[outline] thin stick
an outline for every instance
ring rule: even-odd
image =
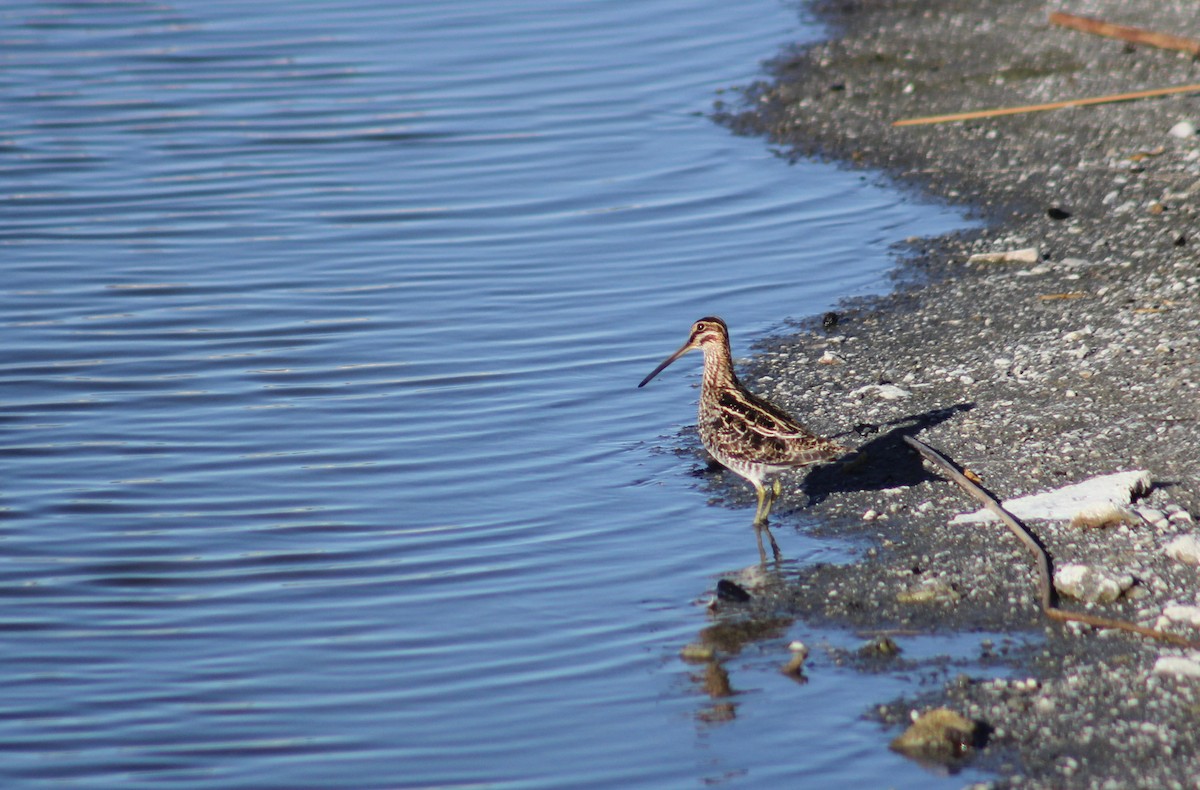
[[[942,123],[1019,114],[1074,107],[1135,100],[1139,99],[1185,93],[1200,92],[1200,84],[1144,90],[1131,92],[1029,105],[990,109],[943,115],[904,119],[893,122],[894,127]]]
[[[1200,55],[1200,42],[1194,39],[1157,32],[1141,28],[1114,24],[1093,18],[1063,13],[1055,12],[1050,14],[1048,21],[1052,24],[1098,35],[1161,48],[1187,52],[1195,56]]]
[[[964,475],[956,465],[939,452],[921,441],[906,435],[904,440],[930,462],[944,472],[970,495],[999,517],[1012,533],[1018,537],[1034,556],[1039,576],[1039,588],[1043,613],[1050,619],[1062,622],[1079,622],[1099,628],[1117,629],[1135,633],[1175,645],[1191,648],[1200,648],[1200,641],[1190,640],[1182,636],[1139,625],[1131,622],[1081,613],[1070,612],[1056,607],[1052,579],[1051,561],[1047,553],[1030,531],[991,495]]]

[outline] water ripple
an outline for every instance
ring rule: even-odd
[[[693,690],[671,655],[704,621],[690,601],[750,547],[742,513],[707,507],[679,459],[648,453],[645,442],[690,420],[694,367],[649,391],[632,385],[677,344],[694,316],[719,310],[738,328],[739,350],[788,315],[815,313],[846,292],[877,288],[887,244],[932,216],[845,172],[788,170],[753,141],[734,139],[702,118],[718,88],[754,77],[754,63],[794,32],[790,8],[669,0],[638,4],[304,2],[44,5],[18,0],[5,8],[0,149],[3,357],[0,361],[0,598],[0,751],[6,785],[227,787],[560,786],[691,783],[715,762],[733,771],[768,763],[791,779],[778,754],[728,730],[737,756],[714,758],[695,744]],[[836,786],[838,767],[812,762]]]

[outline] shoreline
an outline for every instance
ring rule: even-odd
[[[828,531],[870,545],[852,565],[802,568],[790,588],[758,606],[841,627],[1005,632],[1036,642],[1014,659],[1033,682],[956,679],[918,698],[881,703],[877,715],[885,724],[906,724],[910,711],[945,705],[987,725],[993,733],[974,764],[997,775],[996,787],[1192,787],[1200,785],[1200,678],[1158,670],[1162,658],[1190,658],[1190,651],[1126,635],[1049,623],[1038,608],[1033,565],[1021,546],[999,526],[950,526],[954,514],[976,510],[953,484],[924,469],[899,438],[907,430],[980,474],[1002,501],[1119,471],[1146,469],[1155,484],[1123,523],[1093,528],[1031,520],[1058,567],[1074,562],[1131,582],[1114,602],[1063,600],[1065,606],[1200,637],[1200,629],[1164,616],[1169,609],[1197,605],[1198,569],[1167,553],[1171,541],[1200,532],[1200,262],[1200,136],[1171,134],[1177,122],[1200,123],[1200,93],[930,126],[892,128],[896,119],[1200,82],[1200,63],[1189,56],[1049,26],[1046,15],[1055,9],[1200,38],[1194,3],[1091,0],[1060,8],[1030,1],[837,4],[821,0],[809,9],[828,26],[831,38],[791,51],[771,63],[772,80],[748,88],[742,108],[718,107],[718,118],[739,133],[762,135],[800,157],[817,157],[871,170],[940,200],[967,205],[987,222],[981,229],[907,243],[892,294],[847,302],[831,330],[815,319],[800,324],[798,334],[761,344],[743,379],[822,433],[867,448],[866,461],[854,473],[828,466],[790,479],[777,511],[810,511]],[[1034,248],[1038,252],[1025,262],[967,262],[971,255]],[[879,384],[893,385],[904,394],[881,398]]]

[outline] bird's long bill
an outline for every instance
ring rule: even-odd
[[[670,356],[661,363],[637,385],[641,388],[655,377],[676,360],[690,350],[696,347],[690,341]]]

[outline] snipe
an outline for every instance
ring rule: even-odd
[[[780,408],[748,391],[734,373],[727,326],[719,317],[707,317],[694,322],[687,342],[651,372],[638,386],[642,387],[686,352],[699,348],[704,354],[703,376],[699,406],[699,432],[703,445],[718,462],[749,481],[755,488],[758,500],[754,523],[760,556],[765,560],[761,532],[766,531],[776,560],[780,558],[780,550],[767,525],[770,509],[782,490],[777,478],[769,489],[762,483],[768,475],[829,460],[849,451],[830,439],[815,435]]]

